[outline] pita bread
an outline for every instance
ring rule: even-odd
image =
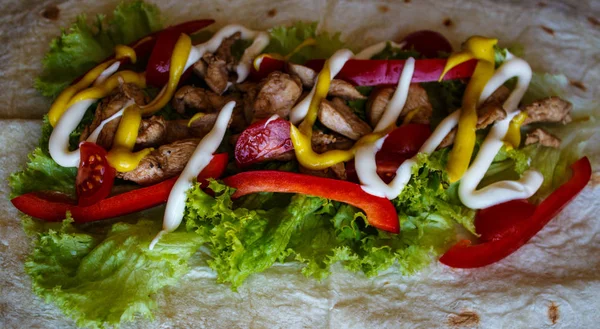
[[[222,328],[366,328],[384,327],[437,328],[468,327],[495,328],[591,328],[600,323],[600,278],[598,274],[600,267],[600,222],[596,219],[600,204],[600,176],[596,173],[582,194],[523,248],[499,263],[478,270],[454,270],[437,263],[415,276],[405,278],[392,269],[372,279],[334,267],[332,276],[322,282],[302,277],[297,264],[277,265],[263,273],[254,275],[235,294],[228,286],[215,283],[215,275],[205,263],[206,254],[200,253],[192,259],[193,270],[176,286],[165,289],[157,295],[158,305],[155,322],[143,320],[123,326],[127,328]],[[298,20],[320,21],[320,29],[342,32],[345,40],[357,47],[424,28],[442,31],[455,45],[474,33],[497,36],[504,45],[519,42],[525,45],[527,59],[535,69],[566,74],[569,79],[581,83],[585,89],[573,87],[568,91],[582,101],[598,99],[600,95],[600,30],[596,17],[600,17],[600,7],[593,1],[564,3],[557,1],[508,2],[416,1],[393,2],[333,1],[278,2],[233,0],[226,3],[211,1],[168,1],[157,3],[171,23],[202,17],[216,18],[218,27],[234,21],[256,28],[265,28]],[[29,252],[28,239],[21,230],[17,212],[8,201],[7,176],[25,163],[27,154],[37,143],[41,115],[47,112],[49,102],[32,89],[33,78],[41,71],[41,60],[51,38],[83,11],[88,13],[109,12],[116,2],[84,1],[85,6],[73,1],[12,1],[0,3],[1,41],[5,50],[0,56],[3,96],[0,100],[0,170],[2,178],[0,188],[0,328],[74,328],[75,324],[54,307],[32,294],[30,281],[23,269],[23,261]],[[600,163],[600,152],[596,146],[600,138],[597,133],[588,147],[594,168]],[[44,19],[41,14],[49,5],[58,3],[59,13],[57,20]]]

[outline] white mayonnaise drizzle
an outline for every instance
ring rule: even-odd
[[[466,206],[473,209],[478,209],[517,199],[530,198],[539,188],[543,181],[543,177],[539,172],[532,170],[526,171],[518,181],[500,181],[477,190],[478,185],[501,148],[511,120],[520,113],[516,110],[520,101],[528,87],[531,77],[531,69],[525,61],[509,54],[508,60],[501,66],[487,84],[478,102],[483,103],[494,91],[509,79],[516,76],[518,80],[517,85],[503,105],[508,114],[506,118],[495,123],[490,132],[486,137],[475,159],[461,180],[459,187],[459,197]],[[373,143],[362,146],[357,151],[355,162],[357,174],[366,192],[378,196],[392,199],[400,195],[410,178],[412,169],[417,160],[416,156],[402,163],[396,172],[396,176],[390,184],[385,184],[377,174],[375,155],[381,148],[387,136]],[[419,153],[431,154],[437,148],[445,137],[458,123],[461,110],[457,110],[442,121],[420,149]]]
[[[211,39],[204,43],[192,47],[186,63],[184,71],[202,58],[205,53],[214,53],[225,39],[240,31],[243,40],[254,39],[253,43],[247,48],[245,50],[236,68],[236,72],[238,76],[237,83],[243,82],[248,77],[253,59],[261,53],[262,51],[269,43],[270,38],[268,33],[263,31],[254,31],[240,25],[228,25],[219,30]]]
[[[399,44],[392,41],[391,41],[383,41],[376,44],[370,46],[364,49],[355,55],[354,58],[363,60],[364,59],[369,59],[373,57],[375,55],[383,51],[386,47],[388,43],[389,42],[390,43],[392,47],[399,48],[403,48],[406,43],[407,42],[402,42]]]
[[[415,66],[415,59],[411,57],[405,61],[406,62],[398,82],[397,87],[383,114],[377,124],[374,130],[375,132],[379,132],[383,131],[392,125],[395,124],[403,109],[406,102]]]
[[[235,101],[230,101],[222,108],[214,125],[210,132],[201,140],[181,174],[174,185],[169,195],[164,215],[163,228],[150,244],[149,248],[152,249],[163,235],[178,228],[183,218],[185,207],[186,194],[187,190],[191,188],[196,177],[211,161],[214,153],[222,142],[232,115],[233,109],[236,103]]]
[[[290,120],[293,124],[297,124],[301,122],[305,117],[309,110],[310,105],[311,101],[315,94],[316,88],[318,84],[319,77],[317,76],[315,83],[309,94],[301,101],[297,104],[292,109],[290,113]],[[330,71],[330,75],[329,80],[333,79],[341,70],[347,61],[353,57],[352,51],[346,49],[342,49],[335,52],[329,59],[326,63]]]
[[[271,122],[280,118],[278,114],[273,114],[272,116],[268,118],[268,119],[265,123],[263,128],[266,128],[270,122]]]
[[[93,85],[93,86],[97,86],[104,82],[106,79],[116,72],[117,72],[120,66],[120,61],[117,61],[112,64],[99,75],[96,79]]]
[[[48,145],[50,155],[55,162],[61,166],[66,167],[78,167],[80,159],[80,153],[79,149],[73,151],[69,151],[69,136],[77,127],[83,118],[87,110],[97,99],[86,99],[71,105],[62,115],[59,119],[50,136]],[[94,86],[100,83],[119,69],[120,62],[116,62],[103,71],[94,82]]]
[[[468,207],[474,209],[486,208],[494,205],[512,200],[529,198],[537,191],[543,182],[543,176],[536,170],[527,170],[518,181],[500,181],[489,185],[479,190],[476,189],[496,155],[504,143],[503,140],[509,128],[510,120],[520,113],[517,109],[519,103],[527,89],[532,75],[531,67],[523,60],[509,54],[508,58],[489,81],[481,95],[479,102],[481,103],[499,87],[512,77],[518,77],[517,85],[503,105],[508,114],[506,118],[495,123],[491,130],[485,139],[475,159],[462,178],[459,187],[459,196],[462,202]]]

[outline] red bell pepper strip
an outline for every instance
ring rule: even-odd
[[[60,221],[64,219],[67,211],[71,213],[73,220],[78,223],[91,222],[121,216],[154,207],[166,202],[170,192],[178,177],[174,177],[160,183],[120,194],[110,197],[90,206],[79,206],[66,200],[64,195],[51,194],[40,192],[33,192],[21,195],[11,200],[14,206],[27,215],[47,221]],[[227,164],[227,153],[214,154],[213,159],[205,169],[198,176],[199,181],[209,178],[218,178],[224,171]]]
[[[402,72],[406,61],[404,60],[349,60],[335,78],[344,80],[354,85],[359,86],[396,85]],[[447,61],[446,59],[420,59],[415,61],[415,70],[411,82],[414,83],[438,81]],[[476,65],[476,60],[471,60],[457,66],[451,70],[444,76],[444,80],[453,80],[471,77]],[[305,65],[317,71],[321,70],[325,61],[323,60],[310,60]]]
[[[379,229],[394,233],[399,233],[400,229],[398,217],[395,209],[391,202],[387,199],[374,196],[363,191],[359,185],[349,182],[301,174],[278,171],[249,171],[225,178],[223,183],[237,189],[231,198],[237,198],[251,193],[264,192],[297,193],[321,197],[349,204],[363,210],[366,214],[369,224]]]
[[[537,206],[528,202],[527,200],[513,200],[478,211],[475,221],[476,232],[480,235],[479,242],[485,242],[499,240],[510,235],[517,234],[520,228],[535,212]]]
[[[485,266],[501,260],[520,248],[534,236],[574,198],[578,195],[587,184],[591,176],[591,167],[589,159],[585,157],[575,162],[571,167],[573,174],[569,181],[562,185],[537,206],[532,216],[520,223],[514,223],[511,234],[506,234],[490,241],[472,246],[470,240],[462,240],[455,245],[440,258],[440,262],[448,266],[456,268],[475,268]]]
[[[250,72],[249,80],[257,82],[265,78],[271,73],[277,71],[285,71],[286,67],[286,62],[282,60],[276,59],[268,56],[264,56],[261,61],[259,67],[258,72],[253,65]]]
[[[236,143],[235,150],[235,157],[238,167],[244,167],[254,163],[272,159],[286,152],[293,150],[293,145],[290,136],[290,122],[280,118],[268,122],[269,119],[260,120],[252,124],[242,132]]]
[[[157,33],[155,44],[150,55],[146,69],[146,77],[147,83],[156,87],[163,87],[168,81],[169,77],[170,63],[173,50],[178,39],[182,33],[191,34],[213,23],[215,20],[196,20],[177,25],[166,29]],[[191,73],[191,68],[182,74],[181,81],[184,81]]]

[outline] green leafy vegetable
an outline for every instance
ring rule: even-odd
[[[462,100],[467,84],[460,80],[447,80],[449,81],[420,83],[421,85],[426,91],[428,97],[433,109],[432,114],[431,123],[434,127],[449,114],[462,106]]]
[[[371,59],[377,60],[381,59],[386,60],[405,60],[411,57],[417,59],[421,58],[421,54],[414,50],[405,50],[398,48],[394,47],[390,42],[387,42],[386,47],[379,53],[373,56]]]
[[[112,54],[114,46],[118,44],[127,44],[135,40],[161,28],[158,8],[139,0],[121,4],[115,9],[112,19],[108,20],[102,15],[98,15],[93,23],[89,24],[85,15],[79,16],[74,24],[67,31],[63,31],[62,35],[51,42],[49,51],[43,61],[44,67],[42,74],[35,82],[35,86],[44,96],[53,97],[59,93],[73,80]]]
[[[29,161],[24,170],[11,174],[9,178],[9,185],[11,188],[11,198],[15,197],[28,192],[44,190],[62,192],[72,196],[75,196],[75,179],[78,168],[68,168],[60,166],[46,153],[41,150],[38,146],[29,156]]]
[[[79,326],[97,328],[134,320],[137,315],[152,318],[151,310],[157,306],[152,295],[166,285],[174,285],[183,274],[187,272],[187,262],[203,241],[199,235],[192,233],[176,232],[165,235],[152,251],[148,250],[149,243],[160,229],[160,223],[155,221],[141,220],[134,224],[116,223],[105,233],[93,233],[85,232],[74,226],[71,219],[68,219],[37,235],[33,251],[25,263],[25,270],[31,276],[34,291],[48,302],[52,301],[66,314],[75,319]],[[29,223],[28,227],[36,225]]]
[[[290,58],[290,62],[299,63],[303,63],[309,59],[322,58],[327,58],[340,49],[344,48],[345,44],[339,39],[340,34],[338,33],[331,35],[325,32],[317,33],[317,23],[312,23],[298,22],[291,26],[287,27],[275,27],[269,30],[270,36],[270,43],[263,52],[266,53],[274,53],[282,55],[288,55],[298,47],[305,40],[313,37],[316,41],[315,45],[303,47]]]

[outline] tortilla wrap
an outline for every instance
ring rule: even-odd
[[[600,177],[597,172],[600,161],[600,134],[596,133],[586,148],[595,171],[591,181],[581,195],[524,247],[502,261],[481,269],[457,270],[435,263],[417,275],[406,277],[391,269],[372,279],[345,271],[341,266],[334,266],[332,275],[321,282],[303,277],[297,264],[276,265],[263,273],[251,276],[237,292],[232,292],[229,286],[216,283],[214,274],[206,264],[207,255],[201,251],[191,259],[192,270],[175,286],[164,289],[156,296],[158,304],[153,322],[143,319],[123,327],[150,328],[370,328],[383,327],[406,328],[442,328],[465,327],[499,328],[591,328],[600,323],[600,257],[600,221],[596,218],[600,207]],[[344,40],[357,47],[403,35],[412,30],[431,29],[443,32],[455,46],[472,34],[496,36],[504,46],[517,42],[525,46],[525,57],[535,70],[565,74],[572,83],[568,90],[580,105],[600,98],[600,29],[598,22],[600,7],[598,1],[543,1],[493,3],[489,1],[405,1],[401,2],[321,1],[234,1],[225,3],[214,1],[157,1],[169,24],[196,18],[215,18],[217,28],[231,22],[240,22],[252,28],[262,29],[299,20],[319,21],[321,29],[341,32]],[[51,103],[32,88],[33,80],[41,71],[41,61],[51,39],[83,12],[90,14],[108,12],[114,8],[116,1],[9,1],[0,2],[0,41],[3,46],[0,62],[2,96],[0,102],[0,170],[3,179],[0,188],[0,328],[75,328],[74,322],[63,316],[54,305],[46,303],[32,293],[29,277],[24,273],[23,263],[29,252],[29,239],[22,231],[18,213],[8,200],[7,176],[24,165],[39,136],[40,119]],[[58,12],[55,17],[52,5],[57,5]]]

